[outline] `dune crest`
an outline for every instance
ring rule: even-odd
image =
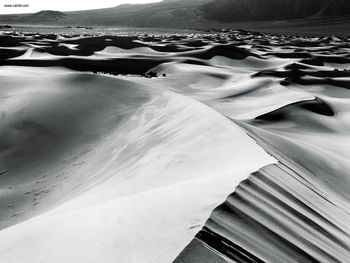
[[[78,73],[60,69],[54,69],[26,68],[19,77],[6,75],[6,69],[16,73],[16,68],[7,67],[1,76],[6,87],[1,90],[1,95],[5,97],[2,107],[2,118],[1,141],[8,142],[2,152],[2,168],[7,171],[2,176],[2,191],[7,191],[1,200],[3,213],[0,236],[0,260],[8,262],[95,262],[103,258],[103,262],[114,262],[116,256],[127,262],[168,262],[173,260],[190,241],[207,219],[214,208],[219,205],[239,182],[260,167],[275,160],[261,150],[241,129],[208,107],[188,98],[170,92],[134,82],[101,75]],[[164,227],[164,231],[158,232],[160,224]]]

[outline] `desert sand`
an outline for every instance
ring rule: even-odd
[[[144,34],[137,36],[79,36],[46,34],[1,33],[0,41],[0,96],[1,100],[0,149],[0,262],[235,262],[294,262],[345,262],[350,256],[350,227],[349,165],[350,149],[349,125],[350,101],[349,39],[334,37],[297,37],[254,33],[243,31],[192,34]]]

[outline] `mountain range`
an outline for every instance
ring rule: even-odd
[[[248,21],[277,20],[285,20],[302,19],[316,17],[339,16],[350,14],[350,1],[346,0],[216,0],[200,7],[206,20],[211,20],[227,22]]]
[[[193,27],[214,25],[220,23],[251,21],[292,20],[297,19],[344,16],[350,15],[350,0],[165,0],[161,2],[146,4],[125,4],[110,8],[68,12],[45,10],[37,13],[31,14],[0,15],[0,23],[15,24],[40,24],[71,25],[102,25],[152,27]]]

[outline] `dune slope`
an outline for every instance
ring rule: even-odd
[[[0,260],[6,262],[115,262],[116,257],[125,262],[170,262],[177,256],[208,218],[214,207],[221,203],[236,185],[257,168],[275,161],[261,149],[238,127],[211,109],[191,99],[160,89],[154,90],[151,86],[108,76],[75,72],[60,68],[14,67],[7,66],[0,69],[2,85],[1,165],[1,209]]]

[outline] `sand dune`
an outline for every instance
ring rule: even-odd
[[[0,38],[0,96],[1,100],[0,157],[0,262],[116,262],[210,262],[310,262],[346,262],[350,255],[349,227],[350,199],[348,191],[350,180],[348,160],[350,156],[349,125],[350,73],[347,69],[349,61],[348,39],[327,37],[311,38],[267,35],[238,31],[190,35],[90,36],[3,34]]]

